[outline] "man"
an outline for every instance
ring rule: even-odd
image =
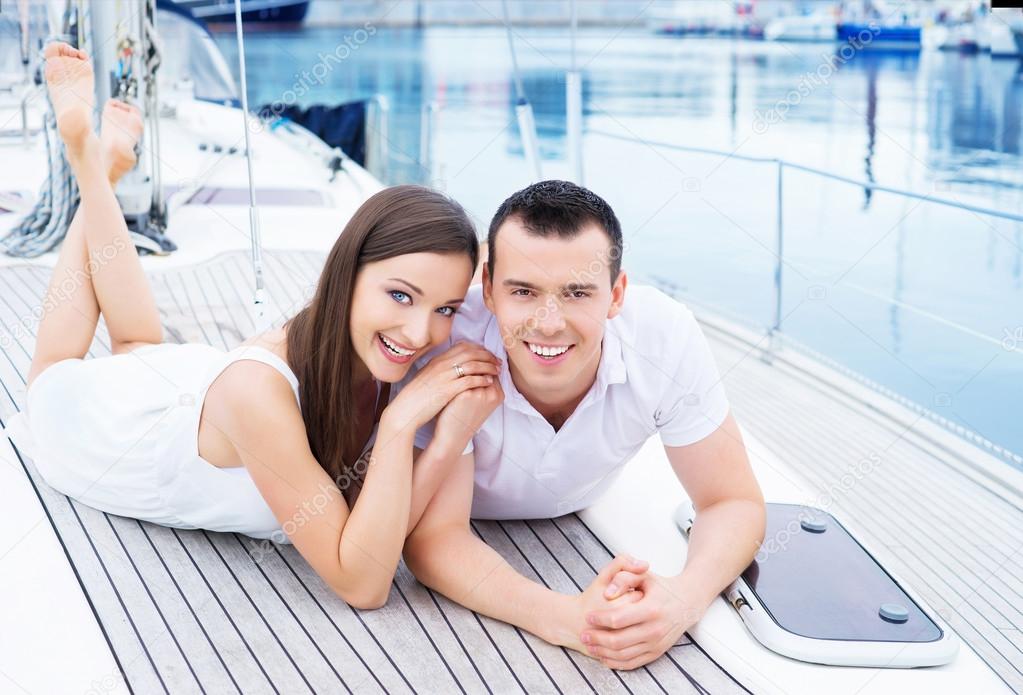
[[[739,431],[729,409],[711,353],[694,317],[686,308],[651,287],[630,287],[620,265],[623,244],[620,224],[608,204],[592,192],[568,182],[544,180],[513,195],[500,206],[490,226],[482,286],[474,286],[455,320],[452,339],[479,343],[504,361],[499,381],[505,400],[490,414],[483,412],[463,429],[476,430],[473,454],[462,456],[427,507],[404,547],[406,563],[421,582],[475,611],[526,629],[547,641],[593,655],[612,668],[633,669],[658,658],[701,616],[714,598],[748,566],[763,538],[765,515],[762,495],[751,471]],[[624,556],[615,558],[580,596],[565,596],[521,576],[470,530],[469,519],[552,518],[587,507],[609,487],[622,467],[656,431],[661,436],[667,459],[698,510],[684,570],[674,578],[651,574],[646,564]]]

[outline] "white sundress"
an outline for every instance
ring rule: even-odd
[[[227,366],[239,360],[253,360],[272,366],[287,378],[298,400],[298,380],[285,361],[268,349],[249,345],[227,352],[202,344],[163,344],[140,348],[130,353],[91,359],[68,359],[55,363],[38,376],[29,389],[24,410],[11,419],[6,432],[16,446],[32,460],[43,479],[59,492],[102,511],[178,528],[242,533],[251,537],[288,543],[287,537],[245,467],[219,468],[199,457],[197,428],[208,387]]]

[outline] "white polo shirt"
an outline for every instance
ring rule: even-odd
[[[582,509],[594,502],[651,435],[658,432],[664,445],[675,447],[695,443],[715,431],[724,421],[730,409],[710,349],[691,311],[653,287],[629,285],[621,314],[607,321],[596,381],[570,417],[557,432],[516,389],[509,373],[507,356],[495,317],[483,304],[481,286],[474,285],[455,318],[450,343],[462,340],[481,344],[504,361],[500,378],[506,398],[474,436],[475,478],[472,517],[483,519],[551,518]],[[449,344],[435,350],[417,362],[420,367]],[[419,435],[416,445],[422,448],[427,440]]]

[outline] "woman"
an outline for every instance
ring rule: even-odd
[[[153,295],[127,231],[112,185],[135,164],[134,148],[143,127],[137,110],[113,100],[104,107],[101,138],[92,131],[93,73],[86,54],[64,43],[46,47],[46,78],[58,128],[81,193],[81,204],[69,228],[47,294],[30,372],[22,432],[14,442],[29,448],[40,473],[54,488],[101,510],[175,527],[235,531],[266,538],[284,529],[301,554],[336,593],[355,607],[377,607],[385,603],[405,538],[472,432],[499,401],[498,360],[480,347],[459,344],[431,361],[391,401],[389,385],[406,377],[414,360],[448,338],[452,318],[469,285],[479,252],[474,231],[462,208],[442,195],[415,186],[396,187],[374,195],[357,211],[329,255],[312,302],[281,328],[259,335],[228,354],[206,345],[162,345],[161,325]],[[84,361],[100,314],[106,319],[113,356]],[[443,411],[432,440],[412,467],[415,431]],[[344,497],[353,478],[361,484],[358,501],[350,506]]]

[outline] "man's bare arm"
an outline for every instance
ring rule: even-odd
[[[690,536],[685,566],[679,575],[672,577],[624,572],[614,575],[613,582],[617,587],[639,589],[644,599],[631,606],[591,613],[594,627],[585,631],[582,638],[589,646],[589,652],[613,668],[630,669],[645,665],[665,652],[684,631],[701,619],[711,603],[750,563],[763,539],[766,517],[762,494],[751,469],[739,428],[730,414],[716,431],[701,441],[687,446],[665,448],[670,464],[692,500],[697,513]]]
[[[740,429],[730,413],[718,430],[703,440],[687,447],[665,447],[667,455],[673,469],[693,503],[696,515],[689,539],[686,563],[681,574],[674,578],[683,590],[697,597],[703,609],[750,564],[764,538],[766,514],[762,493],[750,466]]]
[[[586,611],[616,605],[603,599],[602,591],[613,574],[629,566],[638,571],[645,571],[646,565],[630,565],[627,558],[618,558],[603,571],[583,594],[571,596],[553,591],[521,575],[488,545],[472,533],[469,523],[473,486],[473,456],[469,454],[462,456],[425,511],[421,520],[404,544],[405,562],[420,582],[473,611],[521,627],[550,643],[584,650],[579,640]],[[617,601],[627,604],[637,600],[636,596],[627,596]]]

